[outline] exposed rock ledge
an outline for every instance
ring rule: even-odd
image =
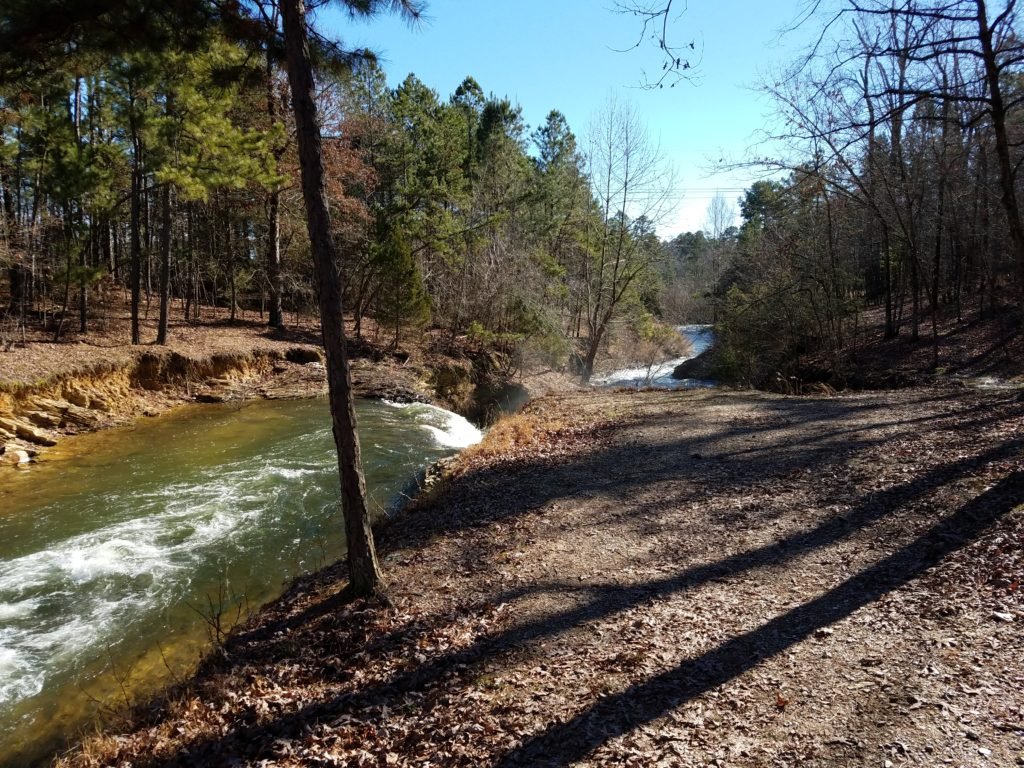
[[[713,353],[713,348],[708,348],[700,354],[681,363],[672,371],[671,377],[676,380],[689,379],[708,379],[712,378],[712,374],[711,370],[714,362],[712,357]]]

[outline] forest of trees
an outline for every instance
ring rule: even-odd
[[[672,286],[665,303],[700,320],[716,323],[722,350],[721,372],[759,386],[794,369],[803,353],[816,352],[840,378],[866,309],[881,313],[885,336],[931,342],[936,366],[940,319],[951,317],[963,321],[1008,310],[1019,313],[1024,297],[1024,227],[1021,210],[1022,117],[1024,44],[1018,34],[1015,1],[992,9],[982,0],[951,0],[940,2],[844,2],[833,15],[814,17],[827,31],[813,51],[763,87],[776,107],[775,130],[755,164],[774,174],[753,184],[739,202],[742,226],[732,229],[714,224],[725,200],[711,205],[706,232],[682,234],[668,244]]]
[[[139,317],[159,317],[158,342],[166,340],[169,313],[196,320],[206,304],[259,314],[272,326],[285,326],[288,314],[316,308],[288,83],[272,46],[246,45],[213,31],[199,47],[62,56],[61,65],[6,81],[0,93],[0,265],[9,284],[8,325],[50,314],[55,338],[72,325],[84,333],[98,316],[89,306],[113,292],[130,296],[133,344],[141,342]],[[323,160],[347,308],[355,315],[357,335],[369,315],[397,347],[404,336],[426,326],[513,349],[529,348],[563,365],[573,356],[582,374],[590,375],[599,346],[614,320],[642,321],[658,310],[655,286],[661,247],[652,227],[664,200],[660,159],[633,108],[612,102],[594,124],[585,149],[557,109],[532,131],[511,101],[488,93],[470,76],[445,98],[411,75],[392,88],[371,58],[357,66],[323,69],[316,95],[323,131]]]
[[[705,229],[660,243],[653,226],[664,216],[668,177],[634,107],[612,102],[579,139],[558,110],[530,130],[516,106],[468,77],[445,98],[411,75],[392,88],[371,56],[322,69],[316,95],[324,132],[323,155],[346,305],[361,335],[365,316],[394,344],[426,327],[536,356],[589,377],[610,328],[626,325],[639,334],[652,318],[717,322],[726,352],[723,371],[758,385],[808,351],[827,351],[838,370],[865,307],[881,307],[887,336],[935,337],[941,313],[990,312],[1019,304],[1024,277],[1024,233],[1019,194],[1021,45],[1014,2],[992,11],[984,2],[891,3],[874,0],[814,18],[829,30],[829,39],[764,86],[777,108],[778,128],[755,163],[774,174],[752,186],[739,202],[743,225],[734,228],[731,200],[713,200]],[[0,268],[8,286],[5,334],[30,317],[48,319],[56,338],[73,325],[83,332],[99,316],[89,304],[122,290],[132,303],[132,342],[142,341],[137,317],[159,317],[158,341],[166,340],[168,313],[197,319],[206,304],[259,314],[272,326],[286,325],[286,314],[314,310],[316,301],[288,84],[276,38],[232,34],[222,26],[209,26],[201,40],[138,49],[63,51],[57,67],[9,66],[0,91]],[[277,12],[267,5],[268,27],[277,29]]]

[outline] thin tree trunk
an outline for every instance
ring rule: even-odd
[[[79,329],[80,333],[85,334],[88,329],[88,286],[86,278],[86,269],[88,265],[88,255],[90,251],[95,249],[95,245],[97,241],[97,230],[95,226],[91,226],[89,232],[89,246],[81,248],[79,259],[79,264],[81,271],[79,282]]]
[[[993,44],[993,33],[988,22],[985,0],[976,0],[978,31],[989,94],[990,117],[994,134],[1001,189],[1001,199],[1006,216],[1016,267],[1020,300],[1024,305],[1024,224],[1016,195],[1015,182],[1015,167],[1011,158],[1007,124],[1007,109],[1003,96],[997,59]]]
[[[990,309],[993,309],[994,298],[991,275],[992,256],[991,251],[991,219],[990,196],[986,193],[989,179],[988,156],[984,142],[979,146],[979,177],[980,199],[979,230],[981,234],[981,246],[979,250],[978,268],[979,282],[979,318],[984,318],[986,314],[985,306],[986,294],[988,294]]]
[[[354,594],[369,594],[381,589],[383,580],[376,554],[367,508],[351,382],[344,335],[341,280],[335,259],[335,247],[331,233],[330,216],[326,201],[320,129],[314,95],[314,83],[308,44],[304,0],[281,0],[288,73],[295,117],[303,194],[307,211],[307,223],[316,277],[323,338],[327,361],[330,406],[341,481],[342,507],[346,530],[350,583]]]
[[[884,252],[883,262],[885,273],[885,330],[884,339],[890,339],[895,338],[897,334],[895,319],[892,272],[892,257],[887,228],[884,228],[883,244]]]
[[[280,189],[275,185],[268,195],[268,230],[266,266],[270,292],[270,300],[268,325],[273,328],[284,328],[284,319],[282,302],[283,286],[283,279],[281,267],[280,232]],[[274,72],[271,55],[268,49],[266,68],[267,92],[267,110],[271,125],[277,124],[277,99],[274,92]]]
[[[944,227],[944,203],[943,184],[940,179],[938,195],[938,214],[936,228],[936,240],[933,261],[933,272],[930,292],[932,341],[933,345],[932,354],[932,369],[937,368],[939,353],[938,328],[939,298],[943,225]]]
[[[131,178],[130,244],[131,337],[131,344],[136,345],[141,343],[139,315],[141,286],[141,238],[140,227],[142,183],[139,153],[139,141],[136,135],[134,139],[134,148]]]
[[[270,288],[269,316],[268,325],[274,328],[284,328],[283,299],[283,279],[281,267],[280,232],[280,192],[275,188],[270,194],[268,202],[268,232],[267,265],[268,280]]]
[[[120,223],[116,224],[109,222],[110,230],[108,244],[109,246],[108,257],[111,273],[114,277],[115,281],[121,284],[121,264],[123,257],[123,242],[121,236],[122,231]]]
[[[919,340],[920,336],[919,332],[920,316],[920,296],[921,290],[918,259],[916,253],[911,253],[910,266],[912,301],[911,336],[911,340],[915,342]]]
[[[59,342],[67,312],[70,294],[70,288],[73,257],[71,253],[70,244],[71,238],[68,236],[67,241],[68,254],[67,252],[65,275],[63,293],[63,303],[60,317],[55,330],[53,339],[54,343]]]
[[[933,256],[933,269],[930,293],[932,338],[932,370],[937,369],[939,356],[938,317],[941,272],[943,232],[945,225],[945,191],[948,169],[946,159],[946,154],[948,143],[950,106],[948,101],[943,101],[943,119],[941,135],[941,150],[938,164],[940,171],[938,180],[935,246]],[[943,78],[943,89],[948,91],[948,82],[944,73]]]
[[[170,296],[170,267],[172,232],[171,195],[170,184],[165,184],[162,191],[161,256],[159,282],[160,299],[157,344],[163,345],[167,344],[168,330],[168,319]]]

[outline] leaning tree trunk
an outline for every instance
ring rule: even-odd
[[[591,325],[590,335],[588,339],[587,351],[583,363],[581,374],[581,384],[588,384],[593,374],[597,355],[599,351],[605,328],[605,323]]]
[[[351,587],[357,595],[375,592],[382,585],[382,576],[376,554],[366,503],[349,367],[346,352],[342,308],[342,288],[331,231],[330,216],[326,201],[321,143],[303,0],[281,0],[288,75],[296,123],[302,187],[307,213],[307,224],[314,264],[327,366],[330,404],[334,436],[338,455]]]

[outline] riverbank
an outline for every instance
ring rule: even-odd
[[[174,324],[168,346],[123,344],[124,329],[119,326],[55,344],[39,331],[0,355],[0,465],[21,466],[30,463],[65,436],[131,423],[186,403],[305,398],[326,395],[326,377],[316,324],[302,319],[285,331],[269,329],[258,320],[231,322],[207,308],[214,315],[201,324]],[[365,320],[366,336],[349,341],[354,389],[357,396],[406,402],[431,402],[483,422],[500,410],[526,401],[530,394],[574,387],[565,376],[555,373],[523,375],[509,382],[496,355],[451,343],[442,350],[427,337],[395,349],[372,340],[373,324]]]
[[[59,762],[62,766],[239,764],[298,765],[855,765],[892,763],[1010,765],[1023,761],[1024,661],[1016,651],[1024,608],[1019,587],[1024,575],[1024,403],[1016,393],[910,389],[821,399],[714,391],[565,393],[549,396],[491,430],[482,445],[464,452],[427,496],[383,530],[380,538],[392,606],[339,600],[345,571],[338,565],[299,581],[206,660],[195,677],[137,712],[127,727],[95,736]]]

